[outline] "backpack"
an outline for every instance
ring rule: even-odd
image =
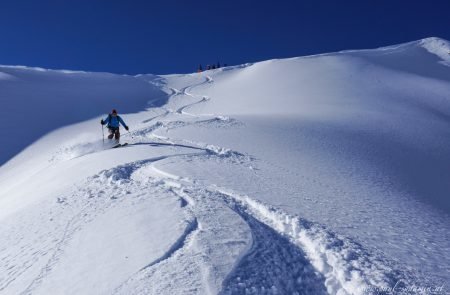
[[[107,121],[109,125],[111,123],[112,115],[110,114],[108,114],[108,118]],[[120,122],[120,117],[121,116],[117,115],[117,118]]]

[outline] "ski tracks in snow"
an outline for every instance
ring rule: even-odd
[[[129,145],[168,146],[177,150],[176,154],[147,159],[122,165],[99,173],[89,178],[71,193],[58,197],[55,204],[43,203],[41,212],[28,215],[26,211],[13,225],[4,224],[2,230],[8,240],[9,248],[0,248],[0,294],[7,293],[11,290],[21,290],[22,294],[39,293],[40,288],[62,258],[74,235],[108,211],[128,202],[139,204],[159,198],[177,199],[184,215],[181,233],[160,257],[144,263],[105,292],[117,294],[342,294],[363,294],[365,287],[389,288],[398,281],[409,282],[411,278],[399,272],[381,257],[364,250],[362,246],[350,240],[339,236],[318,225],[255,200],[249,196],[241,195],[228,188],[221,188],[167,173],[156,166],[156,163],[172,159],[216,158],[229,163],[251,167],[253,158],[240,152],[204,143],[172,139],[154,133],[160,129],[168,130],[189,125],[204,126],[208,128],[241,126],[236,120],[216,115],[199,115],[187,113],[186,109],[194,105],[207,102],[210,98],[193,94],[192,89],[203,84],[215,82],[211,77],[206,77],[205,81],[179,90],[172,89],[171,99],[188,99],[188,103],[173,109],[169,107],[161,108],[161,113],[142,122],[143,126],[132,133],[134,139]],[[28,286],[13,285],[20,276],[27,276]],[[15,236],[16,232],[27,232],[28,236]],[[11,253],[21,253],[23,259],[18,259]],[[22,231],[17,227],[28,227],[28,231]],[[13,261],[24,261],[20,265]]]
[[[197,196],[207,195],[199,203],[198,199],[195,204],[208,204],[213,200],[227,206],[238,218],[244,222],[251,233],[253,244],[219,287],[215,286],[225,294],[324,294],[362,294],[369,288],[389,288],[398,283],[403,284],[414,281],[414,277],[406,271],[400,272],[379,253],[370,253],[357,243],[333,233],[321,226],[307,221],[297,216],[291,216],[278,209],[268,206],[249,197],[231,193],[226,193],[223,189],[199,187],[195,187],[196,183],[192,181],[185,188],[179,183],[180,191],[196,192]],[[180,107],[174,112],[178,115],[191,117],[156,124],[168,131],[173,128],[204,124],[210,128],[218,121],[230,128],[240,124],[232,119],[212,114],[195,115],[185,111],[188,107],[209,101],[209,97],[193,95],[191,89],[201,85],[214,82],[210,76],[204,82],[186,87],[179,91],[175,90],[176,96],[195,100]],[[231,162],[251,166],[252,157],[238,152],[206,144],[183,141],[188,145],[205,148],[215,156],[225,158]],[[172,182],[180,178],[168,175]],[[190,207],[195,202],[189,202]],[[195,214],[199,214],[198,207]]]

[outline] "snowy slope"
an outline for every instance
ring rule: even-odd
[[[14,66],[0,66],[0,101],[2,105],[0,137],[8,140],[8,147],[3,148],[0,157],[0,166],[4,163],[46,133],[63,126],[80,122],[97,116],[102,112],[110,112],[111,105],[115,105],[122,112],[137,112],[143,109],[150,103],[156,103],[163,104],[165,96],[161,90],[146,82],[131,76],[125,76],[106,73],[91,73],[60,70],[60,71]],[[84,130],[80,130],[76,133],[83,133]]]
[[[4,67],[0,68],[0,89],[5,107],[1,117],[8,130],[0,135],[15,142],[2,155],[4,163],[0,170],[0,294],[365,294],[394,288],[400,294],[412,293],[406,288],[448,286],[450,270],[450,201],[450,169],[450,43],[442,39],[430,38],[400,45],[371,50],[349,51],[236,66],[197,74],[164,76],[140,75],[136,77]],[[112,106],[117,107],[132,130],[121,137],[129,146],[111,150],[102,143],[98,119]],[[47,118],[45,123],[28,126],[28,119],[37,110]],[[24,132],[33,127],[33,134],[20,139],[13,133],[16,129]],[[109,96],[119,99],[109,103]]]

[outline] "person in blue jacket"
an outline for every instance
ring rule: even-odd
[[[101,119],[101,124],[104,125],[106,124],[110,134],[108,136],[109,139],[113,139],[114,136],[117,142],[120,138],[120,133],[119,129],[120,123],[128,132],[129,128],[125,123],[121,117],[120,117],[115,109],[113,109],[111,113],[105,118],[105,120]]]

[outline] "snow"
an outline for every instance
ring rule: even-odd
[[[427,50],[442,59],[441,63],[442,62],[445,65],[450,65],[450,42],[447,41],[439,38],[433,37],[435,38],[429,38],[421,40],[421,45]]]
[[[262,62],[192,74],[160,76],[148,75],[129,76],[5,66],[0,67],[0,98],[4,106],[0,118],[5,127],[0,135],[7,142],[0,158],[0,262],[0,294],[363,294],[383,292],[430,294],[422,288],[434,288],[438,294],[447,292],[450,269],[450,203],[448,199],[450,168],[450,94],[449,42],[438,38],[427,39],[376,49],[342,52]],[[117,108],[131,129],[129,133],[122,131],[122,142],[129,142],[126,147],[111,149],[112,142],[103,143],[99,121],[110,108]],[[43,120],[35,120],[35,113],[42,115]]]
[[[0,80],[2,109],[0,138],[8,138],[8,148],[2,151],[0,155],[0,166],[43,135],[60,127],[81,122],[96,117],[99,122],[103,113],[110,112],[113,104],[120,113],[137,112],[145,108],[150,103],[163,105],[165,97],[162,91],[147,81],[130,76],[124,76],[105,73],[92,73],[46,70],[38,68],[0,66]],[[83,130],[78,130],[77,134],[83,133]]]

